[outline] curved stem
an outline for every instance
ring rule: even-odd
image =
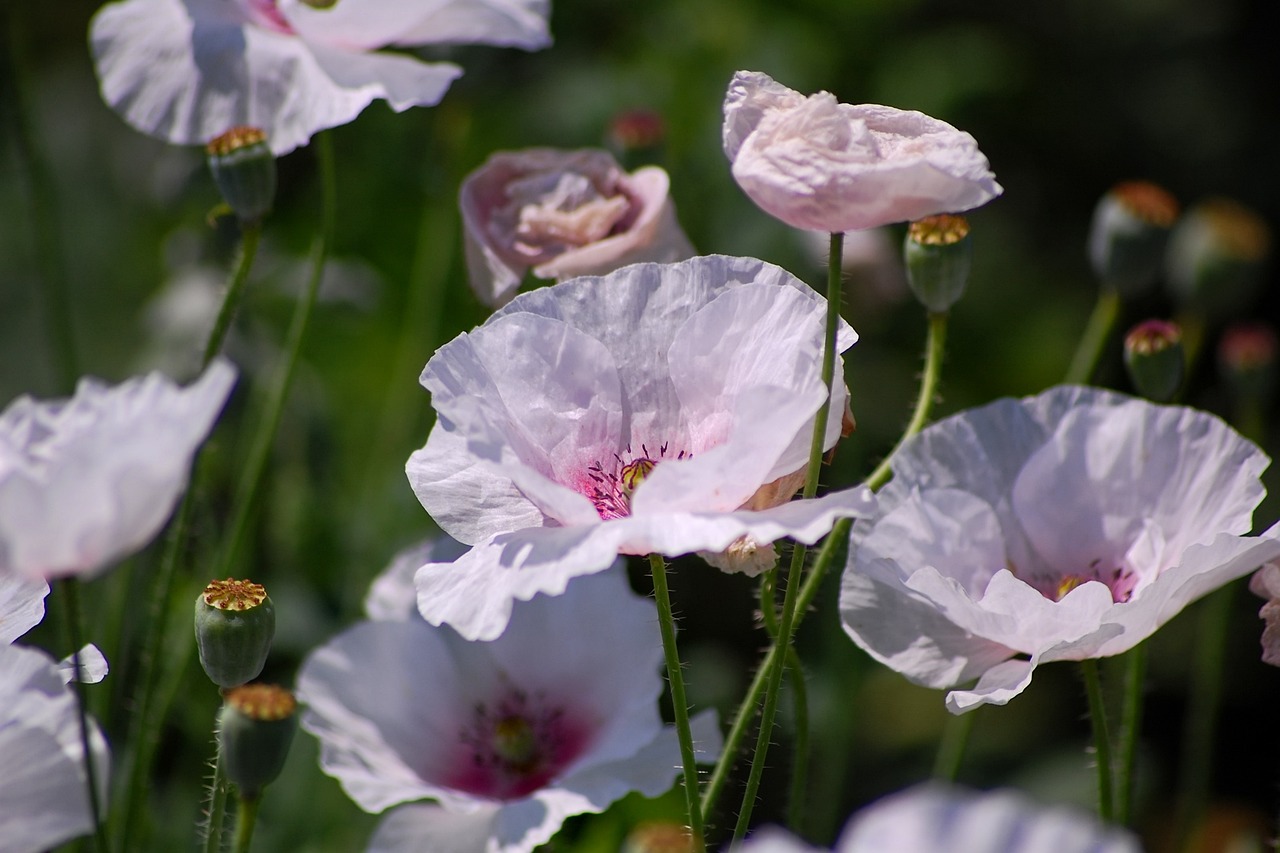
[[[1111,747],[1104,700],[1096,660],[1087,658],[1079,663],[1085,683],[1095,747],[1095,756],[1098,772],[1098,789],[1099,815],[1102,820],[1108,822],[1113,821],[1113,797]]]
[[[1125,690],[1121,724],[1121,737],[1117,770],[1116,821],[1124,826],[1131,822],[1135,780],[1134,773],[1143,706],[1143,684],[1146,667],[1146,643],[1142,642],[1125,654]]]
[[[256,823],[260,797],[250,798],[240,797],[238,803],[237,817],[233,849],[234,853],[246,853],[250,848],[251,840]]]
[[[798,654],[793,647],[788,647],[787,671],[794,704],[795,730],[793,754],[794,753],[787,822],[790,829],[799,832],[804,815],[805,791],[808,780],[808,769],[810,745],[809,708],[806,679]]]
[[[78,579],[68,577],[58,583],[65,613],[64,622],[68,641],[72,649],[73,683],[77,698],[77,708],[81,746],[84,758],[87,795],[94,828],[94,849],[105,852],[110,850],[102,820],[101,807],[98,794],[97,779],[87,707],[87,691],[82,676],[80,650],[83,645],[80,614]]]
[[[929,420],[936,397],[941,375],[941,367],[945,348],[948,317],[947,313],[931,313],[928,317],[928,331],[926,343],[925,364],[920,386],[912,417],[897,443],[866,480],[866,485],[873,490],[878,490],[890,479],[892,472],[891,463],[897,452],[913,437],[920,432]]]
[[[261,223],[251,223],[243,226],[242,240],[234,269],[213,327],[210,332],[202,358],[202,369],[206,367],[221,351],[232,321],[237,313],[252,264],[255,258],[261,235]]]
[[[266,402],[233,503],[234,510],[213,577],[228,577],[254,511],[256,498],[289,393],[310,319],[317,297],[332,238],[336,196],[332,147],[328,134],[321,134],[314,140],[319,162],[322,192],[321,229],[313,245],[309,278],[304,292],[295,310],[288,333],[284,361],[280,367]]]
[[[1085,384],[1089,382],[1096,368],[1119,314],[1120,298],[1116,290],[1110,287],[1104,287],[1100,290],[1099,295],[1064,380],[1068,384]]]
[[[948,715],[932,773],[934,779],[947,782],[955,782],[973,726],[979,708],[959,715]]]
[[[664,557],[652,553],[649,558],[655,597],[659,613],[659,622],[672,700],[674,719],[680,746],[690,830],[697,849],[703,849],[703,821],[699,800],[696,762],[681,663],[676,643],[676,637]]]

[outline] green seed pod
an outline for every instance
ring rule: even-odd
[[[250,127],[235,127],[210,141],[206,146],[207,160],[214,180],[224,200],[243,224],[257,224],[271,208],[276,190],[276,163],[262,130]]]
[[[1224,330],[1218,346],[1218,361],[1220,372],[1236,398],[1259,407],[1267,407],[1274,393],[1277,379],[1277,354],[1280,350],[1280,345],[1275,332],[1270,326],[1259,322],[1246,322],[1233,325]]]
[[[944,214],[927,217],[910,224],[904,247],[904,254],[909,284],[917,298],[932,314],[945,312],[960,299],[966,287],[972,261],[972,244],[969,238],[969,224],[963,216]]]
[[[1160,271],[1170,231],[1179,214],[1179,205],[1172,195],[1157,185],[1143,181],[1127,181],[1116,185],[1099,200],[1094,212],[1088,240],[1088,255],[1094,271],[1104,286],[1129,299],[1144,295],[1155,283]]]
[[[220,756],[227,779],[235,785],[241,797],[247,800],[257,799],[265,787],[278,777],[283,768],[297,723],[296,700],[291,692],[277,685],[253,684],[231,689],[224,694],[224,702],[218,716],[218,737]]]
[[[1135,326],[1127,335],[1124,342],[1124,362],[1132,384],[1139,394],[1155,402],[1168,402],[1175,395],[1183,380],[1185,368],[1185,357],[1181,339],[1181,329],[1174,323],[1158,320],[1148,320]]]
[[[274,607],[263,586],[247,580],[212,581],[196,599],[194,625],[200,662],[210,679],[223,689],[247,683],[261,672],[269,652],[275,629]]]
[[[1246,311],[1262,283],[1264,266],[1270,250],[1271,237],[1268,225],[1256,213],[1233,201],[1225,199],[1211,199],[1197,205],[1182,218],[1171,236],[1167,254],[1168,284],[1173,296],[1184,308],[1197,312],[1210,322],[1233,319]]]

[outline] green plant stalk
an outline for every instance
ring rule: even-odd
[[[934,314],[929,316],[929,328],[925,354],[925,364],[920,387],[912,416],[900,440],[867,480],[866,485],[875,491],[880,488],[892,477],[891,462],[895,453],[928,422],[937,393],[945,345],[947,314]],[[738,752],[764,693],[766,677],[776,653],[776,645],[772,645],[767,652],[736,713],[726,738],[722,754],[709,777],[702,799],[703,815],[712,813],[727,783],[734,757]],[[851,519],[840,519],[834,525],[803,584],[797,609],[795,627],[799,626],[817,594],[842,541],[848,539],[852,524]]]
[[[836,343],[839,326],[842,288],[840,279],[843,250],[843,233],[831,233],[826,296],[827,305],[821,377],[826,393],[815,418],[805,482],[802,493],[803,499],[812,499],[816,494],[825,446],[826,431],[835,379]],[[770,654],[759,731],[734,835],[735,842],[745,835],[761,781],[772,734],[782,679],[790,654]],[[807,548],[798,542],[794,547],[775,638],[771,647],[790,650],[794,632],[797,596],[801,583]]]
[[[1182,755],[1177,796],[1177,839],[1189,839],[1196,824],[1202,816],[1209,793],[1214,734],[1222,692],[1222,668],[1234,589],[1234,585],[1228,585],[1207,596],[1202,606],[1196,635],[1198,642],[1192,665],[1189,705],[1183,732]]]
[[[1104,286],[1101,290],[1072,360],[1064,381],[1068,384],[1087,384],[1091,379],[1119,315],[1120,297],[1117,291],[1112,287]]]
[[[202,370],[207,367],[221,351],[233,320],[241,303],[246,283],[255,258],[261,235],[262,228],[260,222],[243,225],[242,240],[234,268],[224,295],[218,315],[208,337],[202,359]]]
[[[234,853],[248,853],[255,825],[261,797],[247,798],[240,796],[238,800],[238,807],[233,849]]]
[[[1105,704],[1096,659],[1087,659],[1079,662],[1085,685],[1094,740],[1095,755],[1098,771],[1098,789],[1099,817],[1106,822],[1112,821],[1114,815],[1113,800],[1113,773],[1110,737],[1106,716]]]
[[[659,613],[659,623],[671,694],[675,726],[677,731],[682,759],[689,827],[697,850],[705,849],[702,813],[700,806],[697,769],[681,662],[676,641],[676,634],[664,559],[661,555],[651,554],[649,558],[655,597]]]
[[[1146,643],[1142,642],[1125,654],[1125,689],[1121,723],[1121,735],[1117,768],[1117,779],[1115,820],[1122,825],[1130,825],[1132,818],[1132,811],[1135,789],[1135,768],[1143,705],[1143,684],[1146,668]]]
[[[799,656],[793,647],[788,647],[787,673],[790,678],[790,684],[794,705],[795,726],[793,767],[789,795],[787,825],[791,829],[799,833],[804,815],[810,748],[809,706],[806,680]]]
[[[72,648],[73,682],[77,698],[77,711],[81,744],[84,758],[87,793],[93,825],[94,849],[105,853],[111,849],[107,839],[103,822],[96,781],[97,777],[92,747],[90,727],[88,718],[86,685],[82,679],[80,650],[83,644],[79,600],[79,579],[66,577],[58,582],[64,614],[63,620],[68,642]]]
[[[234,500],[232,518],[213,577],[229,577],[237,555],[254,512],[256,499],[297,367],[302,345],[317,298],[334,231],[336,191],[332,145],[328,135],[321,133],[315,140],[322,190],[321,228],[312,249],[310,274],[304,293],[295,310],[287,336],[285,358],[276,375],[275,382],[264,404],[264,408]]]
[[[225,819],[225,811],[227,795],[227,782],[223,765],[220,748],[215,746],[214,776],[211,780],[208,792],[210,808],[204,835],[202,850],[206,853],[219,853],[222,849],[222,832]],[[218,739],[215,732],[215,745]]]
[[[973,726],[975,717],[979,709],[975,709],[959,715],[948,715],[932,772],[932,777],[937,780],[950,783],[955,782]]]

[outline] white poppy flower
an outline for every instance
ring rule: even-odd
[[[826,91],[806,97],[759,72],[738,71],[729,85],[724,105],[723,145],[738,184],[761,209],[795,228],[833,233],[865,229],[942,213],[962,212],[984,204],[1003,192],[972,136],[925,114],[885,106],[842,104]]]
[[[628,175],[607,151],[589,149],[570,151],[541,148],[495,154],[464,180],[460,192],[468,270],[472,288],[485,304],[496,307],[511,300],[530,266],[538,278],[563,280],[575,276],[604,274],[634,262],[674,262],[696,254],[679,225],[668,193],[669,179],[664,169],[650,165]]]
[[[1021,401],[1007,399],[942,420],[917,436],[894,458],[894,479],[880,494],[882,512],[875,522],[855,525],[849,565],[843,577],[840,607],[845,631],[869,654],[917,683],[941,689],[979,678],[974,688],[949,692],[946,706],[955,714],[985,703],[1004,704],[1025,689],[1040,662],[1108,657],[1133,648],[1192,601],[1280,556],[1275,527],[1262,537],[1249,537],[1253,510],[1265,493],[1259,478],[1269,458],[1216,417],[1187,408],[1159,406],[1092,388],[1060,387]]]
[[[84,760],[76,698],[53,661],[41,651],[14,645],[0,645],[0,766],[6,771],[0,775],[0,837],[5,853],[38,853],[93,830],[92,814],[88,800]],[[106,745],[95,724],[91,730],[91,745],[94,752],[95,779],[100,783],[100,801],[104,801],[108,765]]]
[[[425,563],[436,562],[450,562],[463,554],[468,548],[450,537],[444,534],[425,539],[398,552],[387,567],[372,582],[364,600],[364,609],[368,619],[382,621],[402,621],[420,618],[416,604],[417,595],[414,579],[417,569]]]
[[[321,769],[338,779],[350,797],[366,811],[377,812],[398,804],[434,799],[435,803],[395,810],[382,824],[371,846],[376,850],[428,850],[455,853],[525,853],[550,839],[569,815],[599,812],[631,790],[653,797],[670,789],[679,772],[680,756],[675,730],[662,724],[657,703],[663,692],[661,643],[654,604],[630,591],[623,572],[615,571],[576,580],[561,597],[539,599],[516,606],[507,632],[492,642],[468,642],[451,629],[434,627],[420,620],[370,621],[356,625],[310,655],[301,668],[297,694],[306,707],[301,725],[321,740]],[[694,720],[694,732],[704,760],[715,760],[721,738],[711,714]]]
[[[234,383],[235,371],[228,362],[218,360],[194,384],[182,389],[157,373],[108,387],[93,379],[82,379],[73,398],[48,402],[19,397],[0,414],[0,572],[36,578],[93,577],[147,543],[160,530],[185,487],[193,455],[211,429]]]
[[[855,814],[843,832],[833,853],[1043,853],[1141,853],[1139,841],[1126,831],[1104,825],[1093,816],[1064,807],[1043,807],[1010,790],[980,793],[926,783],[882,799]],[[817,849],[803,844],[783,830],[768,827],[752,835],[741,847],[741,853],[818,853]]]
[[[562,592],[570,577],[604,570],[617,556],[730,551],[729,567],[752,572],[763,565],[754,552],[785,536],[812,544],[839,518],[870,514],[875,500],[865,487],[830,494],[816,500],[790,501],[807,461],[814,417],[827,392],[820,375],[826,305],[820,296],[782,269],[755,259],[709,256],[671,265],[637,264],[600,278],[580,278],[522,295],[480,327],[440,348],[421,376],[439,416],[425,447],[411,455],[406,472],[422,504],[447,533],[476,547],[451,564],[427,564],[417,574],[419,610],[431,624],[448,623],[469,639],[490,639],[502,633],[513,601]],[[825,440],[828,449],[840,438],[841,418],[833,413]],[[837,348],[844,351],[857,337],[842,323]],[[831,411],[844,411],[846,392],[838,381]]]
[[[173,144],[202,144],[238,125],[262,129],[277,156],[307,143],[315,132],[349,122],[375,99],[385,100],[395,111],[438,103],[462,69],[448,63],[425,63],[404,54],[376,52],[379,47],[457,42],[480,43],[536,49],[550,44],[546,21],[550,0],[340,0],[335,5],[299,0],[124,0],[106,5],[92,20],[90,38],[103,98],[136,129]]]

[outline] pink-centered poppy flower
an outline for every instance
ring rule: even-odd
[[[842,104],[826,91],[807,97],[778,83],[763,73],[738,71],[729,85],[724,105],[723,145],[740,188],[763,210],[795,228],[828,232],[854,231],[946,213],[962,212],[984,204],[1003,192],[972,136],[925,114],[885,106]]]
[[[82,379],[71,399],[42,402],[22,396],[0,413],[0,572],[34,578],[93,577],[148,543],[160,530],[186,486],[192,457],[211,429],[234,383],[235,371],[228,362],[215,361],[197,382],[182,389],[157,372],[110,387],[91,379]]]
[[[87,795],[86,773],[76,698],[56,663],[40,650],[0,643],[0,768],[0,847],[8,853],[38,853],[93,831],[92,813]],[[90,740],[100,801],[105,801],[106,775],[109,765],[106,744],[96,725],[90,721]]]
[[[675,730],[662,724],[657,703],[663,692],[661,641],[653,602],[631,592],[621,569],[575,580],[562,595],[517,604],[506,633],[492,642],[469,642],[447,627],[434,627],[418,619],[370,621],[356,625],[310,655],[301,669],[297,694],[306,707],[301,724],[321,741],[321,765],[365,811],[378,812],[406,802],[383,819],[369,847],[377,851],[437,851],[441,853],[526,853],[551,838],[569,815],[598,812],[633,790],[653,797],[671,788],[679,772],[680,756]],[[694,720],[695,739],[703,760],[715,760],[721,740],[712,714]]]
[[[894,479],[880,493],[881,513],[874,522],[855,525],[849,564],[843,577],[840,606],[844,630],[869,654],[919,684],[946,689],[978,678],[974,687],[950,691],[945,703],[956,714],[985,703],[1004,704],[1027,687],[1039,663],[1106,657],[1130,650],[1194,600],[1280,556],[1276,528],[1262,536],[1249,536],[1253,511],[1265,493],[1259,478],[1270,459],[1215,416],[1183,407],[1160,406],[1100,390],[1066,386],[1021,400],[1007,399],[945,419],[921,432],[893,458]]]
[[[464,180],[460,192],[467,262],[471,286],[483,303],[497,307],[512,299],[529,267],[538,278],[564,280],[575,276],[605,274],[626,265],[643,261],[674,262],[696,254],[679,226],[669,194],[669,179],[664,169],[649,165],[629,174],[623,171],[611,154],[602,150],[563,150],[540,148],[495,154]]]
[[[537,49],[550,44],[546,20],[550,0],[341,0],[337,3],[300,0],[124,0],[106,5],[91,21],[90,40],[104,100],[139,131],[174,144],[202,145],[231,128],[248,125],[265,131],[271,150],[279,156],[307,143],[316,131],[348,123],[375,99],[385,100],[395,111],[436,104],[462,70],[450,63],[425,63],[402,53],[378,52],[378,48],[443,43],[479,43]]]
[[[875,500],[864,486],[805,501],[791,501],[804,476],[816,413],[828,392],[821,379],[825,301],[783,269],[755,259],[709,256],[670,265],[637,264],[600,278],[586,277],[523,294],[476,329],[441,347],[421,375],[439,418],[425,446],[411,456],[406,471],[421,503],[448,534],[475,547],[452,563],[429,563],[416,574],[420,612],[432,624],[448,623],[469,639],[489,639],[503,632],[513,601],[562,592],[570,577],[604,570],[621,554],[673,556],[712,551],[719,567],[755,573],[772,566],[771,542],[786,536],[811,544],[826,533],[837,517],[869,515]],[[847,392],[837,380],[824,447],[831,448],[839,437]],[[844,351],[857,336],[842,322],[837,345]]]
[[[1013,791],[976,792],[934,784],[924,784],[886,797],[861,810],[851,818],[834,849],[834,853],[1064,853],[1140,853],[1141,848],[1136,838],[1126,831],[1104,825],[1093,816],[1067,808],[1042,806]],[[779,828],[767,827],[749,837],[741,848],[741,853],[820,853]]]

